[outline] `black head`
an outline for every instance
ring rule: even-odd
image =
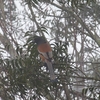
[[[45,38],[46,37],[40,36],[34,36],[34,38],[33,42],[37,44],[38,45],[39,44],[46,43],[47,42]]]

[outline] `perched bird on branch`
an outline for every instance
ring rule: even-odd
[[[56,78],[57,80],[55,73],[54,75],[54,71],[52,63],[52,57],[53,57],[52,53],[52,49],[50,45],[46,39],[45,37],[41,36],[34,36],[34,40],[33,40],[37,45],[37,49],[40,55],[42,61],[46,63],[50,73],[50,77],[51,81],[56,81]]]

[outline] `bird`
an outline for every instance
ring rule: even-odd
[[[54,72],[52,61],[53,56],[52,51],[52,49],[49,43],[44,36],[34,36],[34,40],[33,40],[37,45],[37,49],[39,53],[41,60],[46,63],[47,66],[50,74],[50,80],[52,81],[56,81],[57,80],[56,76]]]

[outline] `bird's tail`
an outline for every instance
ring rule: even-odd
[[[56,75],[54,74],[54,70],[52,64],[52,62],[48,61],[47,59],[46,62],[50,73],[50,77],[51,81],[55,81],[56,79]]]

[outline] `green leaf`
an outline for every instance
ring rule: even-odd
[[[40,0],[31,0],[36,4],[38,4]]]
[[[94,88],[95,87],[89,87],[89,91],[92,92],[93,92]]]
[[[82,88],[82,95],[86,95],[88,90],[88,88],[84,88],[83,90]]]

